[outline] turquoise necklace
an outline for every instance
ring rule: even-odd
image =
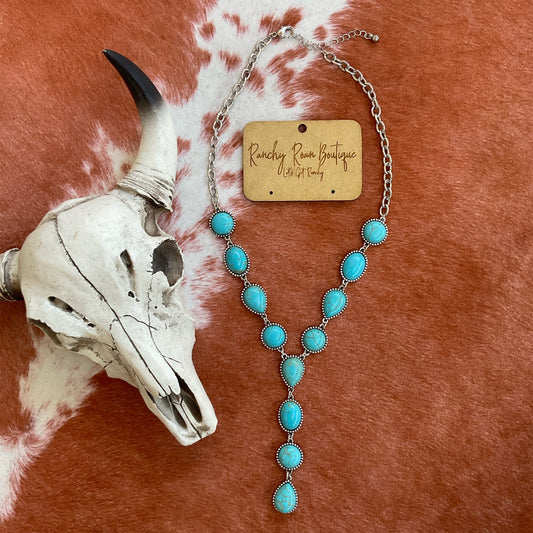
[[[264,323],[260,336],[264,346],[281,354],[280,373],[288,391],[287,398],[281,404],[278,411],[278,422],[288,438],[277,450],[276,458],[279,465],[285,472],[285,479],[274,492],[273,503],[276,510],[285,514],[294,511],[298,503],[298,495],[292,481],[293,472],[303,463],[303,452],[299,445],[294,442],[294,436],[303,423],[303,409],[294,397],[294,391],[304,374],[306,357],[321,352],[326,348],[328,339],[325,329],[329,321],[340,314],[347,306],[348,298],[345,292],[347,286],[361,278],[367,267],[366,249],[384,242],[388,233],[386,223],[392,192],[392,160],[380,108],[373,87],[360,72],[343,60],[339,60],[326,46],[337,44],[354,37],[361,37],[377,43],[379,37],[361,30],[354,30],[328,42],[313,42],[305,39],[290,26],[285,26],[277,32],[273,32],[257,42],[238,81],[233,87],[230,94],[223,104],[214,122],[208,161],[208,184],[214,212],[209,221],[211,230],[226,241],[224,262],[228,271],[242,280],[244,285],[240,296],[246,308],[261,317]],[[384,186],[383,197],[378,218],[368,220],[361,226],[362,245],[345,256],[340,265],[341,282],[339,286],[328,290],[322,300],[323,319],[320,324],[306,328],[301,337],[303,352],[299,355],[288,355],[284,349],[288,334],[281,324],[271,321],[267,314],[267,295],[261,285],[249,282],[248,276],[250,261],[246,251],[232,241],[231,234],[235,227],[235,220],[231,213],[220,208],[215,175],[216,149],[219,143],[219,132],[230,108],[250,77],[261,51],[275,38],[293,38],[308,49],[320,52],[325,60],[351,75],[371,101],[371,113],[374,118],[381,145],[384,172],[383,177]]]

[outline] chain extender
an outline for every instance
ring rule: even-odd
[[[325,61],[336,66],[342,71],[348,73],[360,86],[371,102],[371,112],[376,124],[376,129],[380,138],[381,149],[383,156],[383,179],[384,187],[382,201],[379,211],[381,221],[384,223],[389,212],[392,193],[392,160],[384,122],[381,117],[381,108],[378,102],[373,86],[365,78],[361,72],[350,65],[347,61],[339,59],[334,53],[326,49],[326,47],[336,45],[353,38],[359,37],[375,42],[379,41],[379,36],[362,30],[356,29],[327,41],[320,42],[308,40],[296,32],[292,26],[284,26],[279,30],[271,33],[257,42],[249,57],[247,64],[241,72],[239,79],[222,105],[213,123],[213,134],[210,141],[210,149],[208,157],[208,167],[207,171],[208,185],[212,204],[215,212],[220,212],[218,192],[215,174],[216,149],[220,141],[219,134],[225,119],[236,98],[250,77],[257,61],[264,48],[276,38],[287,38],[294,39],[301,45],[310,50],[317,51],[321,53]]]

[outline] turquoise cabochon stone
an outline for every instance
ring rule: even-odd
[[[231,214],[222,211],[213,215],[210,220],[210,226],[212,230],[216,235],[221,236],[225,236],[231,234],[235,226],[235,222]]]
[[[267,347],[272,349],[276,349],[280,347],[285,343],[286,339],[286,334],[284,329],[280,325],[276,324],[272,324],[262,329],[261,337],[263,342]]]
[[[348,281],[354,281],[360,278],[365,271],[367,262],[366,257],[362,252],[357,251],[353,251],[346,256],[343,261],[341,267],[341,273],[344,278]]]
[[[371,244],[376,245],[380,244],[384,241],[387,236],[387,227],[384,223],[379,220],[371,219],[366,222],[363,226],[362,231],[362,235],[365,241]]]
[[[308,328],[302,336],[302,342],[303,346],[311,352],[318,352],[324,349],[327,343],[327,336],[325,332],[318,328]]]
[[[255,313],[260,314],[265,312],[267,307],[267,299],[266,294],[263,288],[258,285],[252,285],[242,290],[242,299],[246,307],[250,310]]]
[[[337,289],[330,289],[325,295],[323,299],[322,305],[323,313],[326,318],[331,318],[336,316],[342,312],[345,308],[347,304],[347,297],[343,290]]]
[[[282,445],[278,450],[277,454],[277,458],[279,463],[284,469],[288,470],[292,470],[298,468],[302,464],[303,458],[303,454],[300,448],[296,445],[287,443]]]
[[[238,275],[244,274],[248,269],[248,260],[247,256],[245,252],[241,247],[236,245],[232,245],[226,250],[224,258],[226,266],[233,274]]]
[[[283,378],[287,385],[293,387],[297,385],[300,381],[304,373],[305,367],[303,361],[297,357],[291,356],[284,360],[281,365],[281,371]]]
[[[303,414],[302,410],[300,406],[296,401],[292,400],[285,400],[281,405],[279,411],[279,419],[280,423],[284,430],[289,431],[296,431],[301,425],[303,418]]]
[[[285,514],[290,513],[296,508],[298,501],[297,493],[294,487],[291,482],[287,481],[279,486],[276,490],[273,497],[273,503],[276,510],[280,512]]]

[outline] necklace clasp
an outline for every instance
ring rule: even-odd
[[[283,26],[277,33],[278,37],[283,38],[290,38],[294,36],[295,34],[295,30],[292,26],[288,25],[287,26]]]

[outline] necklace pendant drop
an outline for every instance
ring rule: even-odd
[[[276,453],[276,460],[280,467],[286,471],[286,480],[279,485],[273,494],[273,504],[276,510],[284,514],[292,513],[296,508],[298,503],[298,494],[292,482],[292,472],[301,466],[303,459],[303,450],[293,441],[294,433],[299,430],[303,422],[303,411],[300,404],[293,397],[294,388],[300,381],[303,376],[305,369],[303,357],[294,355],[287,356],[283,351],[280,367],[280,374],[288,390],[288,395],[286,400],[282,402],[278,411],[278,421],[281,427],[287,434],[287,441],[280,446]]]

